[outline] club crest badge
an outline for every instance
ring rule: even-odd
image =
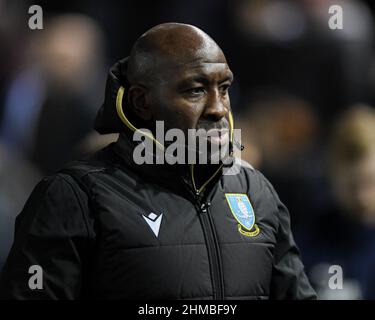
[[[253,208],[249,199],[247,195],[245,194],[230,193],[226,193],[225,195],[230,209],[234,217],[238,223],[238,231],[242,234],[249,237],[254,237],[259,234],[260,230],[255,221],[255,214]]]

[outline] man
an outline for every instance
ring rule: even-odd
[[[139,38],[132,49],[130,57],[119,62],[111,69],[107,83],[105,102],[97,115],[96,128],[100,133],[121,132],[118,140],[87,159],[70,164],[58,174],[46,178],[36,187],[17,220],[15,240],[1,279],[1,292],[4,297],[66,299],[87,298],[158,299],[305,299],[316,298],[304,271],[290,228],[289,214],[266,179],[249,165],[232,161],[232,166],[226,157],[218,163],[157,163],[161,152],[167,146],[155,138],[156,121],[163,121],[165,130],[176,128],[187,134],[191,128],[217,132],[217,136],[205,139],[211,146],[228,140],[233,150],[233,127],[228,92],[233,76],[221,50],[211,38],[196,27],[182,24],[169,23],[154,27]],[[154,147],[151,152],[153,163],[138,164],[135,149],[150,142]],[[43,288],[38,288],[37,270],[43,275]],[[237,164],[240,169],[230,175],[226,169]],[[141,142],[134,138],[140,131],[146,134]],[[27,272],[33,264],[35,275]],[[201,151],[197,146],[186,148]],[[149,129],[151,134],[139,128]]]

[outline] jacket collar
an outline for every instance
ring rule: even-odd
[[[195,195],[200,195],[205,192],[206,187],[219,180],[222,175],[223,169],[223,165],[205,165],[183,164],[167,164],[169,163],[157,164],[155,161],[151,164],[136,164],[133,158],[133,153],[137,143],[132,140],[127,133],[121,132],[118,139],[114,145],[114,151],[124,162],[131,170],[144,178],[153,182],[158,182],[173,188],[177,188],[181,187],[181,184],[186,184]]]

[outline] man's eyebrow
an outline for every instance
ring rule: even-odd
[[[233,82],[234,80],[234,78],[233,73],[229,73],[231,74],[229,75],[224,78],[222,78],[224,79],[218,82],[221,83],[228,81]]]
[[[184,86],[182,85],[187,85],[193,82],[201,83],[206,85],[210,83],[210,80],[205,76],[199,75],[194,76],[188,77],[179,81],[179,85]],[[227,81],[233,82],[234,78],[232,73],[228,75],[219,80],[218,83],[220,84]]]

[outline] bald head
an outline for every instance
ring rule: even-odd
[[[213,127],[220,128],[227,127],[230,104],[228,89],[233,80],[233,75],[220,48],[206,33],[191,25],[172,23],[158,25],[141,36],[133,46],[127,67],[127,76],[130,83],[127,92],[128,113],[134,115],[133,120],[143,127],[153,130],[156,121],[164,121],[165,128],[178,128],[187,132],[188,129]]]
[[[128,66],[128,78],[130,83],[149,84],[156,80],[162,80],[163,76],[168,76],[168,71],[172,71],[181,66],[191,65],[201,62],[217,62],[226,63],[225,57],[222,51],[212,38],[198,28],[191,25],[176,23],[166,23],[155,26],[142,35],[136,42],[131,51]]]

